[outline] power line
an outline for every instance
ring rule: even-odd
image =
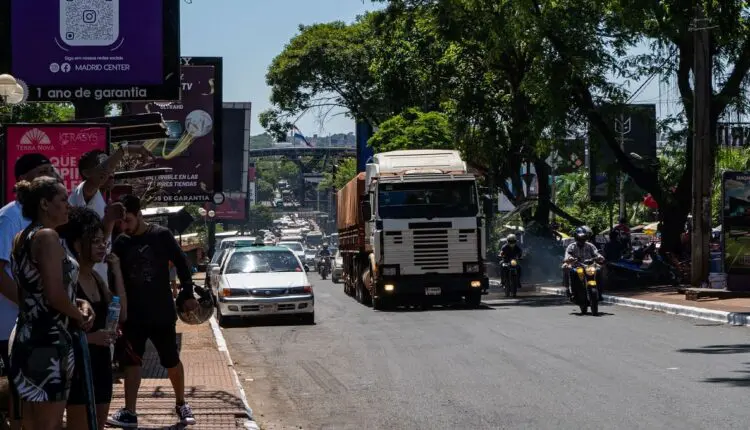
[[[649,76],[646,81],[641,84],[638,88],[629,98],[626,103],[630,103],[634,98],[638,96],[653,79],[656,75],[660,73],[668,61],[672,60],[677,51],[677,47],[673,47],[672,51],[670,53]]]

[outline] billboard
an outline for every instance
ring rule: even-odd
[[[33,153],[40,153],[48,157],[59,172],[64,181],[67,190],[71,190],[82,182],[78,167],[78,161],[84,153],[97,149],[108,153],[109,139],[109,125],[103,124],[7,124],[5,128],[5,186],[4,195],[6,203],[15,199],[15,194],[13,190],[15,184],[14,169],[15,162],[23,155]]]
[[[147,140],[143,144],[154,153],[156,167],[169,167],[173,169],[171,174],[156,177],[156,186],[163,191],[154,198],[156,202],[176,203],[203,202],[213,201],[213,193],[222,191],[222,109],[221,58],[193,58],[190,65],[183,65],[181,69],[181,100],[177,102],[128,103],[123,106],[130,114],[153,113],[161,113],[168,128],[169,138]]]
[[[251,103],[223,103],[223,125],[222,129],[223,157],[222,165],[223,175],[223,191],[228,192],[247,192],[248,184],[246,180],[249,160],[248,156],[250,136],[250,128],[252,120],[251,111]]]
[[[722,233],[724,272],[728,273],[727,288],[733,290],[745,290],[750,289],[750,242],[750,172],[724,172],[722,178]]]
[[[139,100],[175,100],[179,98],[180,0],[131,0],[127,1],[55,0],[0,0],[0,70],[7,71],[28,86],[28,101],[60,102],[83,100],[120,101]]]
[[[656,160],[656,109],[654,104],[629,104],[627,105],[602,105],[598,109],[603,118],[612,128],[617,139],[621,141],[626,154],[634,153],[646,160]],[[591,201],[603,201],[608,199],[611,184],[617,183],[608,181],[612,175],[619,175],[620,169],[613,152],[595,127],[589,127],[589,134],[588,144],[589,184]],[[630,188],[636,186],[631,184]]]
[[[216,211],[215,220],[220,221],[239,222],[244,223],[248,221],[248,203],[247,196],[243,193],[225,193],[225,200],[221,205],[209,204]]]

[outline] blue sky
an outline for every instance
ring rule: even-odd
[[[253,102],[253,115],[252,134],[258,134],[263,131],[257,120],[257,114],[270,107],[269,99],[270,91],[265,82],[265,73],[273,58],[282,51],[286,43],[297,33],[299,24],[309,24],[339,20],[351,22],[360,14],[376,8],[370,0],[189,0],[192,4],[181,4],[181,48],[183,56],[220,56],[224,58],[224,101]],[[663,117],[678,110],[678,94],[674,85],[658,84],[656,78],[651,84],[647,85],[632,102],[637,103],[653,103],[657,105],[657,117]],[[340,114],[330,118],[320,127],[317,113],[310,113],[296,123],[305,135],[354,132],[354,124],[352,120]],[[638,89],[639,83],[633,83],[630,90]]]

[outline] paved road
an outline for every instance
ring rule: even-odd
[[[750,416],[747,398],[750,393],[750,332],[745,328],[731,327],[619,307],[606,307],[604,317],[577,316],[575,307],[554,297],[527,297],[482,310],[449,310],[378,312],[362,306],[343,294],[342,287],[320,279],[314,273],[318,325],[298,326],[282,320],[223,330],[256,416],[265,429],[505,429],[746,429]]]

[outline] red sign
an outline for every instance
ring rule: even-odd
[[[246,222],[248,214],[247,199],[244,197],[234,197],[226,196],[224,201],[221,205],[207,204],[206,210],[213,208],[215,215],[214,219],[218,221],[237,221]]]
[[[78,162],[81,156],[86,152],[97,149],[108,153],[109,137],[109,125],[99,124],[9,124],[6,128],[6,150],[5,154],[6,168],[5,186],[6,190],[5,198],[6,202],[14,200],[15,196],[13,189],[15,184],[14,169],[15,162],[23,155],[33,153],[40,153],[48,157],[63,179],[66,187],[70,191],[83,181],[79,173]]]
[[[248,182],[254,182],[256,178],[256,167],[254,166],[249,166],[248,169]]]

